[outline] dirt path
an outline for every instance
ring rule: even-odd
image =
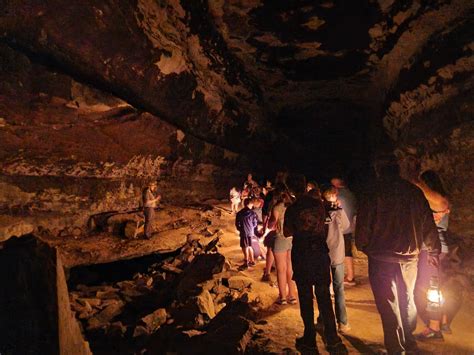
[[[355,258],[355,265],[356,278],[361,283],[354,287],[346,288],[346,299],[349,322],[352,328],[350,335],[342,336],[343,341],[351,354],[361,353],[366,354],[376,353],[383,348],[383,334],[380,318],[374,302],[367,275],[367,261],[362,258]],[[243,273],[255,280],[252,290],[260,299],[262,310],[262,323],[267,323],[258,326],[263,332],[268,341],[266,349],[274,353],[297,353],[294,345],[295,337],[302,335],[303,325],[300,317],[298,305],[279,306],[274,304],[278,296],[277,289],[259,280],[263,273],[264,263],[263,261]],[[461,310],[451,325],[453,335],[445,335],[445,341],[419,342],[419,346],[423,353],[448,354],[474,354],[474,297],[471,293],[466,299]],[[234,226],[234,216],[223,213],[219,226],[224,233],[221,239],[222,245],[219,250],[235,265],[240,265],[242,261],[242,253],[239,246],[239,238]],[[318,334],[317,339],[319,353],[327,354],[320,336]],[[421,331],[423,325],[419,322],[417,332]],[[229,209],[225,204],[218,207]],[[276,274],[272,277],[276,280]],[[317,307],[315,302],[315,311]]]

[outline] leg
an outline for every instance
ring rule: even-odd
[[[329,276],[330,271],[328,266],[327,271],[327,276],[326,280],[322,279],[315,285],[315,292],[318,305],[319,313],[324,325],[324,332],[326,344],[329,346],[333,346],[341,342],[341,340],[337,333],[335,319],[329,288],[330,281]]]
[[[242,247],[242,251],[244,256],[244,263],[247,264],[248,264],[248,260],[249,262],[248,257],[247,249],[246,247]]]
[[[151,238],[153,231],[154,211],[154,209],[149,207],[145,207],[144,210],[145,219],[144,232],[146,238]]]
[[[277,270],[277,279],[280,296],[280,299],[286,300],[287,296],[287,284],[288,286],[287,277],[287,252],[274,252],[276,266]]]
[[[310,283],[304,282],[297,282],[298,293],[300,308],[300,314],[303,321],[304,327],[304,337],[315,340],[316,333],[315,329],[314,320],[313,293],[313,287]]]
[[[266,262],[264,272],[264,274],[268,275],[271,273],[271,269],[274,262],[274,255],[271,248],[269,246],[267,249],[266,258]]]
[[[293,271],[291,257],[291,248],[287,253],[287,272],[286,274],[288,286],[288,298],[291,299],[296,299],[296,284],[294,280],[293,279]]]
[[[253,249],[250,245],[250,247],[247,247],[248,259],[247,259],[248,261],[253,263],[255,262],[254,258],[254,254]]]
[[[345,303],[344,284],[344,262],[342,264],[331,266],[332,276],[332,281],[335,297],[335,303],[336,319],[339,324],[347,325],[348,324],[346,307]]]
[[[429,320],[429,316],[426,310],[427,304],[426,295],[429,285],[430,278],[433,272],[433,267],[428,264],[428,254],[426,250],[422,250],[419,255],[418,265],[418,269],[414,293],[414,299],[418,313],[418,314],[425,324],[428,325]]]
[[[344,234],[345,252],[345,258],[344,262],[345,264],[346,278],[349,282],[354,280],[354,268],[353,264],[352,243],[352,234],[350,233],[348,234]]]
[[[381,317],[384,334],[384,341],[386,349],[390,353],[401,353],[405,351],[403,345],[405,342],[402,323],[399,306],[396,281],[396,275],[400,273],[400,265],[397,263],[384,262],[379,260],[369,259],[369,278],[375,301],[378,311]]]
[[[400,313],[402,322],[405,342],[404,346],[406,350],[416,349],[416,341],[413,333],[416,327],[417,315],[417,311],[414,300],[414,291],[417,273],[417,261],[401,264],[401,272],[397,278],[397,289],[399,300]]]

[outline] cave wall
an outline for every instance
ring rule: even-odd
[[[376,152],[389,146],[403,159],[420,159],[423,168],[438,170],[447,186],[453,207],[452,230],[474,240],[470,207],[464,196],[472,195],[472,111],[474,2],[467,0],[371,0],[309,1],[242,0],[198,1],[168,0],[39,2],[26,0],[1,1],[0,26],[0,149],[3,201],[10,201],[13,194],[26,203],[3,203],[2,209],[29,213],[23,206],[40,206],[43,213],[52,205],[55,213],[62,213],[47,190],[60,191],[63,200],[76,198],[94,213],[107,208],[131,208],[145,179],[158,176],[170,199],[199,197],[217,189],[220,197],[227,193],[219,182],[236,178],[249,164],[264,171],[287,167],[309,173],[329,171],[328,166],[336,161],[338,171],[365,166]]]
[[[403,169],[405,164],[415,161],[421,163],[421,170],[434,170],[439,174],[446,188],[451,203],[450,230],[453,236],[461,237],[471,250],[474,245],[474,213],[470,197],[474,192],[474,175],[473,170],[474,140],[474,12],[471,10],[461,21],[450,22],[448,26],[437,30],[433,36],[429,37],[402,68],[397,79],[386,97],[385,104],[386,109],[381,122],[388,136],[393,143]]]
[[[42,63],[35,63],[25,55],[4,44],[0,47],[0,156],[0,241],[12,235],[24,235],[40,227],[47,228],[54,234],[71,235],[74,226],[86,233],[87,221],[91,215],[113,210],[130,210],[138,208],[143,186],[151,179],[158,180],[164,203],[191,203],[208,199],[227,197],[229,182],[240,183],[244,173],[235,168],[248,165],[245,159],[237,153],[204,141],[149,113],[138,110],[115,96],[75,80],[68,75]]]

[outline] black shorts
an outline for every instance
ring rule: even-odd
[[[352,250],[352,233],[347,233],[349,234],[344,234],[345,252],[345,256],[348,257],[353,257]]]
[[[251,247],[252,245],[252,237],[250,236],[242,236],[241,234],[240,239],[240,247],[243,248]]]

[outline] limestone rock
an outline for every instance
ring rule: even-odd
[[[141,319],[142,322],[146,325],[146,329],[151,333],[157,330],[161,325],[166,323],[167,317],[167,313],[166,309],[162,308],[155,310],[153,313],[149,314]]]
[[[233,276],[227,279],[228,286],[230,289],[241,290],[245,289],[246,288],[251,288],[252,285],[254,281],[250,278],[245,276]]]
[[[211,295],[208,290],[203,290],[203,292],[198,296],[197,297],[196,302],[200,312],[206,315],[211,319],[215,317],[216,313],[212,296]]]
[[[217,253],[213,254],[203,254],[196,256],[192,263],[187,267],[181,278],[177,288],[178,299],[183,300],[192,295],[197,295],[201,292],[197,286],[204,281],[212,279],[213,275],[222,272],[225,262],[225,258],[222,254]]]

